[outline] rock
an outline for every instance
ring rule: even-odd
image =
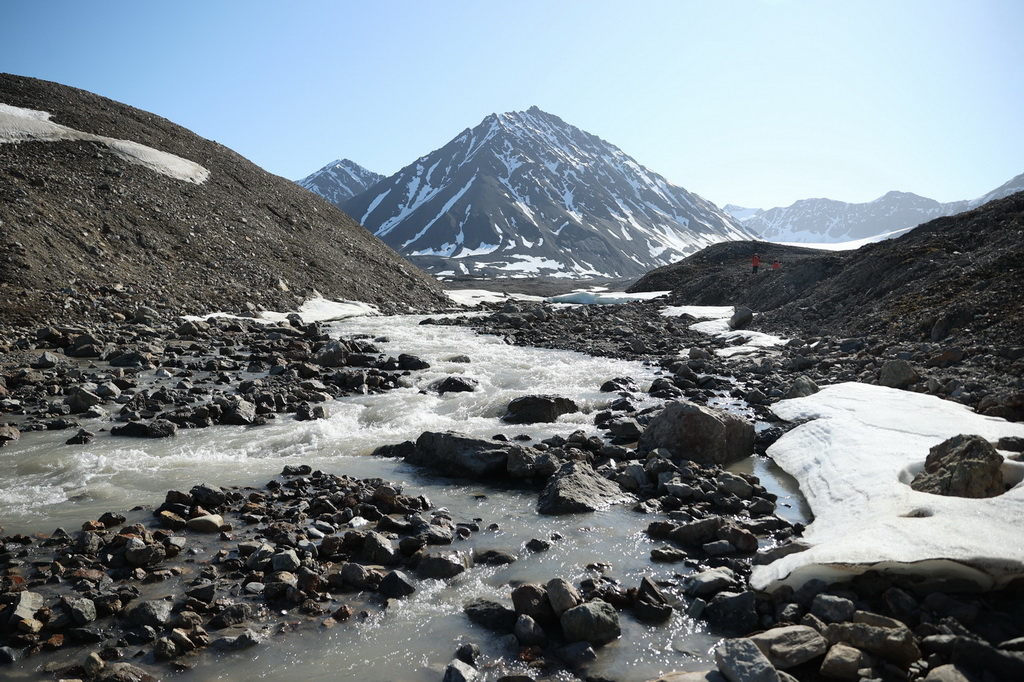
[[[430,386],[432,390],[442,395],[449,392],[474,392],[478,385],[477,381],[467,377],[450,376]]]
[[[229,636],[221,637],[212,642],[212,646],[219,651],[225,652],[236,651],[253,647],[259,644],[263,641],[264,637],[260,634],[250,629],[247,629],[237,636]]]
[[[726,636],[740,636],[758,629],[759,621],[756,609],[756,602],[754,594],[750,592],[735,593],[731,592],[720,592],[706,606],[703,615],[712,630]]]
[[[221,488],[203,483],[192,487],[188,492],[195,504],[211,510],[218,508],[225,503],[227,498],[226,494]]]
[[[527,424],[555,422],[560,415],[578,412],[579,409],[575,402],[567,398],[548,395],[538,395],[536,396],[524,396],[513,400],[509,403],[506,414],[502,417],[503,421],[513,424]]]
[[[598,475],[588,463],[571,461],[563,464],[547,482],[539,497],[538,512],[542,514],[553,515],[594,511],[605,508],[613,504],[635,499],[632,495],[626,493],[616,484]]]
[[[827,626],[823,634],[832,645],[842,642],[884,659],[905,668],[920,658],[921,654],[910,630],[905,627],[897,628],[877,627],[862,623],[832,623]]]
[[[595,599],[565,611],[559,619],[564,634],[567,640],[574,642],[584,641],[594,645],[602,645],[612,641],[621,636],[621,631],[618,615],[615,609],[611,604],[599,599]]]
[[[465,552],[453,550],[443,550],[427,554],[421,558],[416,569],[417,575],[422,578],[447,579],[460,574],[472,567],[472,557]]]
[[[953,664],[945,664],[929,670],[927,677],[924,678],[924,682],[970,682],[970,678],[962,672]]]
[[[685,591],[688,596],[703,597],[716,594],[724,590],[737,588],[740,584],[734,572],[726,567],[719,567],[709,569],[687,576],[685,583]]]
[[[734,414],[684,401],[678,401],[669,404],[652,419],[637,444],[637,454],[644,455],[663,447],[675,458],[693,461],[703,465],[722,465],[743,459],[753,453],[755,435],[754,426]]]
[[[479,598],[466,603],[463,609],[470,621],[495,632],[504,633],[510,633],[513,629],[518,616],[515,610],[509,608],[497,602],[483,598]]]
[[[133,538],[125,545],[125,558],[128,563],[134,566],[147,566],[156,564],[162,561],[166,558],[166,551],[162,545],[156,544],[147,544],[139,538]]]
[[[407,596],[417,591],[409,578],[404,572],[397,570],[392,570],[387,573],[381,581],[378,587],[378,591],[385,596],[391,598],[398,598]]]
[[[573,585],[563,578],[554,578],[546,584],[547,596],[555,615],[560,617],[565,611],[580,604],[583,600],[579,592]]]
[[[37,611],[43,607],[45,602],[43,596],[35,592],[27,590],[17,593],[8,621],[11,625],[15,625],[20,621],[34,618]]]
[[[775,668],[785,669],[796,666],[824,655],[828,649],[828,644],[824,637],[814,629],[802,624],[775,628],[750,636],[750,640],[754,642]]]
[[[479,678],[479,674],[475,668],[468,664],[458,659],[454,659],[446,668],[441,682],[473,682]]]
[[[555,620],[556,614],[550,601],[545,587],[534,583],[524,583],[513,589],[511,596],[516,614],[528,615],[535,620],[542,623],[548,623]]]
[[[111,435],[140,438],[160,438],[172,436],[176,434],[178,428],[176,424],[164,419],[155,419],[149,424],[139,421],[131,421],[121,426],[110,428]]]
[[[343,367],[347,365],[349,351],[347,346],[343,341],[335,340],[327,343],[319,350],[314,355],[311,361],[323,367]]]
[[[1001,495],[1006,489],[1001,467],[1005,459],[984,439],[979,436],[961,434],[932,447],[925,461],[925,469],[912,480],[911,486],[914,490],[940,495],[973,498],[986,498]]]
[[[469,437],[465,434],[450,432],[423,432],[417,440],[414,449],[405,456],[405,460],[413,464],[426,467],[449,476],[474,478],[503,476],[507,471],[509,445]]]
[[[843,643],[836,643],[827,652],[820,668],[820,672],[826,677],[854,682],[861,679],[859,669],[873,667],[875,661],[871,656],[856,648]]]
[[[883,363],[880,372],[878,381],[880,385],[895,388],[904,389],[920,380],[920,376],[908,361],[900,359],[890,359]]]
[[[62,362],[61,356],[49,351],[45,351],[29,364],[32,369],[47,369],[55,367]]]
[[[252,425],[256,420],[256,404],[238,397],[226,400],[222,403],[223,413],[220,420],[222,424],[233,425]]]
[[[741,306],[736,306],[733,314],[728,321],[728,326],[734,330],[745,329],[753,322],[753,312],[748,308]]]
[[[224,524],[223,517],[217,514],[209,514],[186,520],[186,527],[191,530],[203,533],[214,533],[219,531]]]
[[[522,646],[527,646],[536,645],[543,646],[547,644],[548,638],[545,632],[535,620],[528,615],[522,614],[517,618],[513,631],[514,634]]]
[[[848,599],[828,594],[817,594],[812,601],[810,612],[826,623],[846,622],[852,620],[856,608],[854,602]]]
[[[800,398],[815,394],[820,390],[817,384],[808,376],[800,375],[793,383],[784,395],[786,399]]]
[[[641,581],[633,608],[634,614],[640,621],[648,623],[663,623],[671,617],[673,610],[667,599],[655,583],[649,578],[645,576]]]
[[[146,600],[136,604],[128,611],[128,619],[135,624],[143,626],[150,626],[159,630],[163,628],[170,621],[173,607],[172,602],[165,600]]]
[[[295,550],[290,548],[283,551],[278,552],[271,557],[271,564],[272,570],[276,572],[281,571],[295,572],[302,564]]]
[[[87,412],[91,408],[103,403],[103,399],[94,392],[81,388],[75,389],[66,395],[65,402],[72,414],[79,414]]]
[[[430,364],[426,361],[414,355],[402,353],[398,357],[399,369],[406,371],[415,371],[429,368]]]
[[[97,616],[97,611],[95,603],[92,599],[84,597],[79,598],[75,597],[66,597],[64,602],[76,624],[80,626],[83,626],[96,620]]]
[[[714,655],[719,672],[730,682],[778,682],[779,677],[771,663],[754,642],[746,638],[725,640],[715,648]]]
[[[8,443],[19,440],[20,436],[20,431],[12,425],[0,425],[0,447],[2,447]]]

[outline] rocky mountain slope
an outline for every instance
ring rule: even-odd
[[[1024,174],[1020,174],[982,197],[974,199],[943,203],[911,193],[903,192],[890,192],[873,201],[864,203],[850,203],[821,198],[800,200],[787,207],[777,207],[769,209],[750,209],[728,204],[726,211],[752,232],[765,241],[808,243],[832,243],[856,240],[907,230],[935,218],[957,214],[1024,190]]]
[[[341,159],[328,164],[303,179],[296,181],[299,185],[316,193],[335,205],[339,205],[343,202],[367,190],[386,176],[371,171],[354,162],[347,159]]]
[[[85,318],[116,319],[142,304],[173,314],[259,306],[288,310],[315,291],[332,298],[361,300],[387,309],[428,308],[443,304],[443,295],[435,281],[407,263],[334,206],[289,181],[266,172],[230,150],[159,117],[88,92],[45,81],[4,74],[0,76],[0,153],[0,320],[15,323],[74,321]],[[191,175],[171,172],[184,167]]]
[[[527,111],[491,115],[473,129],[467,129],[442,148],[427,155],[358,196],[340,204],[344,210],[412,262],[435,274],[504,276],[537,275],[572,277],[632,277],[716,242],[751,237],[733,219],[702,198],[668,182],[610,144],[534,107]]]
[[[1015,354],[1022,344],[1020,331],[1024,324],[1024,289],[1020,281],[1024,266],[1024,193],[1019,193],[958,215],[933,220],[896,239],[870,244],[855,251],[834,252],[756,242],[716,244],[674,265],[654,270],[636,283],[630,291],[672,290],[671,299],[678,303],[717,305],[742,304],[761,312],[760,327],[784,330],[798,327],[840,335],[887,334],[900,339],[993,345]],[[752,276],[749,257],[756,250],[770,261],[778,256],[783,264],[779,271],[764,270]]]

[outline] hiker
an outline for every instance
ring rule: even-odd
[[[776,258],[773,263],[772,268],[773,271],[776,271],[780,268],[781,264],[778,258]]]
[[[752,274],[757,274],[758,268],[760,263],[761,257],[758,253],[755,253],[752,258]]]

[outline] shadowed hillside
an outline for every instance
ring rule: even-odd
[[[929,222],[896,239],[870,244],[855,251],[841,252],[821,251],[756,242],[716,244],[673,265],[654,270],[637,282],[630,291],[671,290],[673,302],[695,304],[742,304],[762,313],[760,327],[780,329],[798,327],[842,335],[890,334],[909,340],[941,340],[954,337],[961,343],[973,342],[1020,347],[1024,312],[1024,193],[1019,193],[965,213]],[[756,251],[765,256],[759,275],[750,275],[750,255]],[[782,269],[773,273],[769,265],[774,257],[782,259]]]
[[[316,291],[329,298],[362,300],[388,311],[435,308],[445,302],[440,288],[430,277],[411,266],[336,207],[290,181],[268,173],[232,151],[157,116],[84,91],[49,82],[5,74],[0,76],[0,105],[25,109],[50,113],[49,121],[84,133],[133,142],[195,162],[209,171],[209,178],[198,184],[173,177],[126,159],[113,145],[91,140],[0,142],[0,320],[16,323],[117,319],[142,304],[170,314],[207,312],[218,309],[291,309]]]

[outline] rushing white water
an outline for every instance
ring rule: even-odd
[[[460,642],[476,641],[491,658],[517,659],[507,642],[468,622],[461,608],[475,596],[508,603],[513,584],[562,577],[575,583],[598,574],[587,565],[606,564],[606,574],[633,588],[643,576],[670,580],[683,566],[651,563],[649,556],[655,545],[643,531],[651,519],[622,506],[598,513],[551,518],[536,514],[537,491],[511,491],[429,475],[399,461],[368,456],[377,446],[414,439],[424,431],[457,430],[476,437],[527,434],[536,440],[581,429],[594,435],[593,415],[617,396],[597,390],[609,378],[629,375],[645,386],[655,377],[656,369],[639,363],[591,357],[570,352],[509,346],[496,337],[478,335],[464,328],[418,324],[420,317],[402,317],[360,317],[332,323],[331,330],[345,336],[365,333],[387,354],[413,353],[430,362],[431,368],[408,375],[410,386],[379,395],[349,397],[327,404],[328,419],[300,423],[284,416],[263,427],[218,427],[180,432],[173,438],[141,441],[102,435],[86,446],[64,446],[68,432],[32,433],[0,452],[0,506],[6,533],[50,531],[59,525],[71,530],[109,510],[122,511],[136,505],[158,506],[168,489],[187,489],[200,482],[218,485],[261,485],[279,474],[285,464],[306,464],[329,473],[383,478],[403,484],[411,495],[424,494],[438,507],[448,507],[456,521],[480,520],[481,528],[497,523],[498,531],[483,530],[456,544],[459,549],[509,549],[520,559],[502,567],[477,567],[450,581],[420,581],[418,592],[361,622],[342,623],[328,631],[313,624],[236,655],[203,657],[195,670],[182,676],[190,679],[437,680]],[[708,668],[708,653],[715,639],[679,610],[667,625],[650,626],[622,614],[623,639],[604,647],[593,671],[618,680],[646,680],[667,671]],[[574,399],[583,410],[552,424],[511,426],[499,421],[510,401],[520,395],[553,393]],[[479,382],[476,392],[438,395],[427,388],[449,375],[460,375]],[[532,538],[548,539],[554,534],[562,536],[547,552],[531,553],[524,546]],[[111,426],[110,422],[83,424],[92,431]],[[496,679],[501,671],[491,669],[484,678]],[[31,678],[31,659],[21,665]],[[461,354],[471,362],[452,361]]]

